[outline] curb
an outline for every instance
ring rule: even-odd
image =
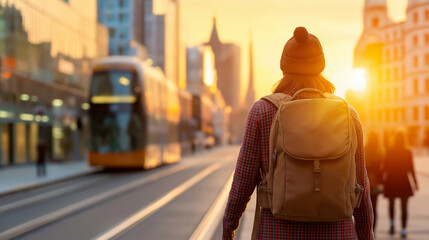
[[[39,187],[46,186],[58,183],[77,178],[97,173],[103,171],[103,169],[99,168],[101,169],[95,169],[79,173],[78,173],[64,177],[60,177],[56,179],[49,180],[45,182],[41,182],[37,183],[29,184],[25,186],[18,187],[14,189],[7,190],[3,192],[0,192],[0,197],[28,190]]]

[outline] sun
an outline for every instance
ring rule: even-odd
[[[349,82],[348,87],[350,90],[361,91],[365,91],[367,86],[367,75],[365,69],[361,68],[353,68],[349,73]]]

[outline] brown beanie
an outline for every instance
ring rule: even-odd
[[[319,74],[324,70],[325,66],[325,62],[323,50],[321,45],[318,39],[313,35],[308,33],[304,27],[297,27],[294,32],[294,36],[285,44],[281,58],[280,65],[281,70],[283,71],[283,75],[289,74],[300,75],[315,75]]]

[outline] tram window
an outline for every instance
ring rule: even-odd
[[[91,82],[91,96],[128,96],[133,95],[133,91],[134,87],[133,87],[135,80],[135,73],[128,71],[108,71],[104,72],[97,72],[93,74]]]

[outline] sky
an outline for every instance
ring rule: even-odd
[[[180,0],[181,28],[181,36],[183,45],[195,45],[208,41],[212,29],[213,17],[216,16],[218,31],[221,41],[237,43],[241,48],[242,53],[241,68],[241,93],[242,100],[247,89],[248,75],[248,49],[250,30],[253,38],[255,83],[256,94],[258,98],[271,93],[272,86],[283,76],[279,67],[280,58],[284,45],[293,34],[294,29],[299,26],[304,26],[311,33],[318,37],[325,52],[326,66],[325,70],[322,74],[332,82],[333,82],[337,89],[336,95],[344,97],[346,90],[354,87],[350,78],[350,73],[353,68],[353,56],[354,48],[362,31],[364,0],[228,0]],[[387,0],[389,14],[394,21],[400,21],[404,19],[407,0]]]

